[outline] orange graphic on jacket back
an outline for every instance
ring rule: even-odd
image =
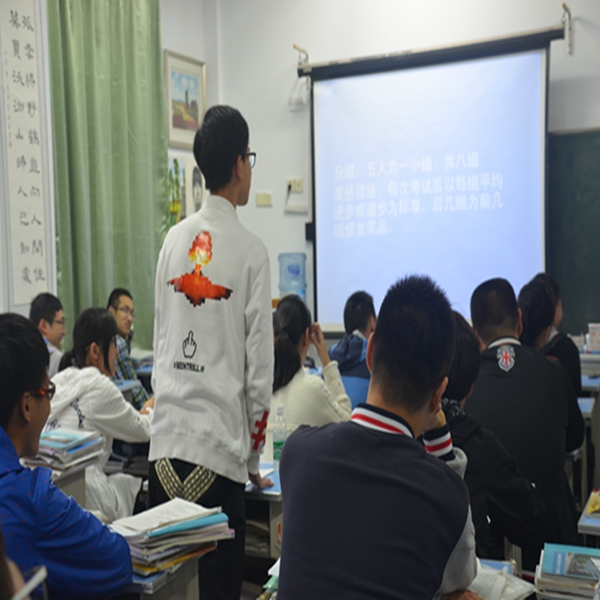
[[[220,285],[214,284],[206,277],[202,273],[202,268],[208,265],[212,259],[212,239],[210,233],[206,231],[202,231],[195,238],[190,248],[188,255],[191,263],[195,265],[191,273],[184,274],[177,278],[168,281],[168,285],[173,285],[176,292],[180,292],[184,294],[191,304],[196,307],[204,303],[206,299],[218,300],[230,298],[232,290]]]

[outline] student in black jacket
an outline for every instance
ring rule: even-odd
[[[467,412],[484,426],[494,432],[512,457],[525,477],[534,482],[547,511],[545,541],[570,544],[578,544],[576,509],[564,470],[567,452],[582,446],[584,432],[583,420],[575,400],[574,407],[569,398],[567,383],[562,367],[557,362],[547,359],[539,350],[521,344],[522,320],[513,288],[507,280],[498,278],[483,282],[474,292],[471,299],[471,317],[482,353],[481,371],[466,406]]]
[[[469,490],[472,515],[475,530],[477,556],[484,558],[504,559],[504,537],[508,538],[512,543],[522,548],[525,568],[532,569],[537,562],[543,543],[545,509],[534,486],[524,477],[497,437],[464,412],[463,407],[472,390],[479,373],[481,362],[480,350],[474,332],[460,313],[454,312],[456,327],[455,349],[443,406],[454,444],[466,453],[468,460],[465,481]]]

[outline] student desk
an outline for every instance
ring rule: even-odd
[[[600,395],[600,376],[581,375],[583,391],[591,397],[594,401],[591,405],[589,427],[586,425],[586,432],[593,443],[595,448],[595,463],[592,487],[597,487],[600,483],[600,405],[595,401]],[[583,417],[586,418],[586,413]]]
[[[596,399],[593,397],[583,397],[578,399],[578,403],[587,428],[591,422],[592,412],[594,408]]]
[[[578,399],[578,404],[585,422],[583,445],[580,448],[570,453],[568,457],[567,466],[570,462],[574,463],[580,460],[580,467],[579,471],[572,470],[570,474],[567,467],[567,472],[573,493],[577,496],[579,491],[582,505],[585,498],[587,498],[591,490],[591,482],[592,474],[588,472],[588,465],[590,462],[590,458],[588,454],[588,440],[591,439],[591,424],[592,414],[596,401],[595,397],[583,397]],[[576,471],[579,477],[572,477]]]
[[[600,391],[600,376],[581,375],[582,387],[582,391],[597,395]]]
[[[282,524],[282,501],[281,486],[278,471],[273,471],[273,463],[260,463],[261,474],[265,472],[265,476],[273,481],[273,487],[258,491],[253,484],[248,484],[245,491],[247,528],[246,535],[246,555],[274,559],[279,558],[281,550]],[[265,543],[259,546],[252,544],[251,540],[261,536]],[[249,541],[249,532],[251,537]]]
[[[86,508],[86,496],[85,473],[86,467],[98,461],[89,462],[88,461],[66,472],[52,471],[52,477],[53,483],[67,495],[73,498],[81,508]]]
[[[585,354],[580,354],[581,372],[588,376],[600,376],[600,353],[595,353],[591,354],[587,353]]]
[[[142,383],[138,380],[130,380],[116,379],[112,381],[121,392],[127,401],[131,404],[133,399],[132,390],[137,387],[141,387]]]
[[[146,364],[134,368],[134,371],[138,378],[147,377],[151,377],[153,370],[153,364]]]
[[[152,393],[151,379],[153,370],[153,364],[152,363],[148,364],[144,364],[140,366],[137,366],[133,369],[136,375],[142,384],[149,394],[153,394]]]

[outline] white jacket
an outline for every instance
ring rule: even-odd
[[[86,470],[86,508],[101,511],[107,518],[109,522],[132,514],[136,495],[142,482],[137,478],[123,474],[114,475],[108,478],[102,471],[111,452],[113,437],[131,443],[149,441],[150,419],[148,415],[142,415],[128,403],[113,382],[94,366],[84,368],[70,367],[56,374],[52,380],[56,387],[56,393],[51,402],[51,411],[46,424],[46,430],[60,428],[100,432],[106,438],[105,451],[99,462]]]
[[[319,376],[308,373],[301,367],[288,384],[273,394],[271,402],[271,413],[269,419],[270,425],[274,422],[277,405],[282,404],[284,408],[286,426],[289,432],[294,430],[300,425],[320,426],[333,422],[349,421],[352,409],[350,400],[345,390],[336,361],[331,361],[322,370],[324,380]]]
[[[249,472],[257,473],[259,458],[263,446],[271,394],[273,373],[273,341],[271,308],[270,269],[267,251],[261,241],[239,223],[235,208],[224,198],[210,196],[201,209],[170,230],[159,256],[156,274],[153,389],[155,393],[155,406],[151,432],[150,459],[175,458],[206,467],[234,481],[245,483]],[[197,258],[203,258],[200,275],[210,283],[230,290],[229,296],[201,301],[179,290],[175,281],[198,268]],[[201,232],[208,232],[212,241],[212,255],[189,252]]]

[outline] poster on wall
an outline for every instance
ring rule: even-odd
[[[200,209],[207,194],[204,188],[204,180],[194,158],[188,155],[169,152],[168,165],[168,196],[169,218],[169,228]]]
[[[18,305],[29,303],[37,294],[48,290],[46,220],[42,150],[46,142],[40,114],[42,99],[40,91],[41,73],[41,62],[36,31],[37,26],[34,0],[5,0],[0,5],[0,46],[4,86],[3,90],[4,122],[6,138],[5,151],[7,166],[7,180],[6,191],[8,195],[10,242],[10,263],[12,274],[13,304]]]
[[[204,183],[204,179],[193,157],[188,157],[185,159],[186,179],[186,189],[191,191],[187,195],[187,214],[190,215],[200,209],[203,204],[206,195]]]
[[[168,161],[168,195],[169,217],[169,228],[178,223],[185,218],[187,212],[186,197],[185,158],[174,156],[169,156]]]
[[[192,149],[194,137],[206,109],[205,78],[205,63],[188,57],[165,50],[164,59],[169,145]]]

